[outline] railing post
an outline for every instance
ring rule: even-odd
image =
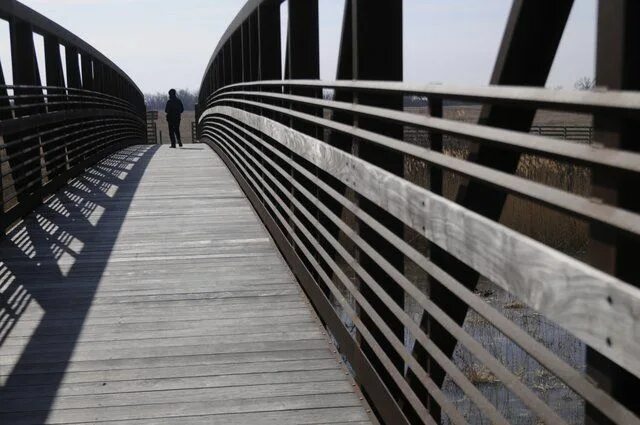
[[[10,23],[11,50],[14,85],[42,86],[40,78],[33,37],[33,30],[30,24],[14,18]],[[35,184],[27,188],[29,181],[28,174],[40,168],[40,162],[36,159],[40,157],[39,147],[39,138],[33,138],[28,142],[7,149],[7,154],[10,159],[9,164],[12,169],[29,160],[33,160],[28,167],[23,167],[18,171],[12,173],[14,182],[18,179],[22,179],[14,184],[15,192],[22,192],[17,196],[18,202],[26,201],[31,193],[37,190],[42,184],[41,173],[36,172],[31,175],[34,180]],[[44,106],[25,109],[17,109],[15,113],[17,117],[45,112]],[[42,95],[42,89],[15,89],[13,93],[17,96],[24,95]],[[16,98],[15,106],[42,102],[43,98],[39,97],[35,99],[31,98],[24,99]],[[28,148],[27,152],[19,153]]]
[[[7,108],[6,110],[0,111],[0,120],[11,119],[12,117],[12,112],[8,109],[10,106],[10,102],[8,98],[8,92],[5,86],[6,82],[5,81],[3,70],[1,62],[0,63],[0,108]],[[5,222],[4,212],[5,214],[5,197],[4,193],[5,179],[4,177],[0,177],[0,224]],[[5,137],[0,136],[0,143],[6,143]],[[5,157],[3,156],[7,154],[3,154],[0,149],[0,156]]]
[[[433,399],[424,388],[419,380],[411,370],[407,370],[407,379],[413,390],[420,398],[430,413],[436,417],[440,416],[440,409]],[[428,165],[428,179],[427,184],[430,191],[439,195],[443,195],[443,172],[441,168],[432,165]],[[424,368],[430,376],[435,368],[440,366],[428,355],[426,350],[416,341],[413,351],[414,356]],[[429,113],[430,117],[443,118],[443,98],[428,97]],[[442,133],[430,132],[428,136],[429,138],[429,147],[432,151],[443,152],[443,137]],[[431,330],[436,321],[432,320],[428,313],[425,310],[421,319],[423,329],[427,335],[431,335]],[[410,409],[405,409],[405,413],[415,422],[420,422],[415,415]],[[431,286],[427,286],[427,296],[431,294]],[[429,244],[429,249],[433,250],[436,246],[433,244]],[[426,282],[430,283],[430,279]]]
[[[249,24],[248,20],[240,26],[242,53],[242,81],[251,81],[251,72],[252,68],[251,57],[250,31]]]
[[[272,0],[261,3],[258,12],[259,50],[259,80],[280,80],[282,77],[281,41],[280,14],[280,1]]]
[[[32,26],[17,19],[13,19],[10,24],[11,48],[13,71],[13,84],[18,85],[41,86],[41,82],[35,50]],[[27,109],[20,109],[16,111],[16,116],[22,116],[45,111],[43,107],[36,107]],[[23,95],[27,95],[42,94],[41,89],[15,89],[16,96]],[[15,102],[16,105],[36,103],[34,99],[21,99],[17,98]]]
[[[259,7],[258,12],[258,68],[259,80],[282,80],[282,61],[281,28],[280,1],[276,0],[271,0],[262,3]],[[262,112],[274,120],[275,114],[270,112]]]
[[[53,98],[49,97],[48,101],[58,103],[66,101],[66,90],[64,90],[65,84],[60,49],[60,45],[57,38],[48,34],[44,39],[46,72],[47,86],[61,87],[61,89],[48,89],[46,94],[55,96]],[[54,144],[48,143],[43,145],[43,149],[45,157],[45,166],[47,169],[47,174],[50,179],[60,174],[63,170],[61,166],[65,161],[64,158],[53,160],[55,157],[60,155],[62,151],[56,148],[62,143],[59,141]],[[64,107],[57,106],[48,106],[49,111],[61,110]],[[43,142],[46,143],[50,137],[43,137]]]
[[[45,58],[45,63],[47,86],[64,87],[65,85],[59,43],[56,37],[50,35],[44,36]],[[65,90],[48,90],[48,94],[61,95],[65,95]],[[48,111],[60,109],[59,107],[48,107]],[[51,101],[60,102],[62,98],[56,97]]]
[[[242,45],[242,37],[241,28],[239,28],[231,37],[229,42],[231,59],[231,73],[232,79],[230,83],[234,84],[243,82],[243,68]]]
[[[249,18],[248,32],[249,52],[249,58],[251,65],[251,71],[249,77],[249,81],[257,81],[260,79],[259,68],[259,11],[255,11]]]
[[[2,66],[2,64],[0,61],[0,107],[4,108],[8,108],[11,104],[8,98],[8,91],[6,87],[5,88],[6,82]],[[8,109],[0,111],[0,120],[11,119],[12,117],[12,112]]]
[[[69,46],[65,46],[65,56],[67,79],[67,87],[72,88],[78,89],[82,87],[79,62],[78,56],[78,52],[76,48]]]
[[[288,9],[289,13],[287,38],[286,71],[289,79],[319,79],[320,62],[319,53],[319,21],[318,0],[288,0]],[[317,138],[317,130],[315,126],[290,119],[290,127]],[[312,214],[317,215],[316,208],[302,196],[298,196],[291,183],[289,190]],[[295,95],[314,97],[318,91],[311,89],[290,89],[289,93]],[[315,108],[294,108],[310,114],[315,114]],[[288,205],[295,215],[301,217],[292,202]],[[292,166],[289,171],[292,177],[292,182],[298,179]],[[314,186],[309,184],[306,188],[313,192]],[[297,160],[295,155],[291,152],[290,156],[293,161]],[[320,239],[317,230],[314,238]],[[300,255],[305,264],[304,255]],[[308,265],[309,270],[314,269]]]
[[[262,2],[259,6],[255,15],[255,32],[256,80],[278,80],[282,79],[282,58],[280,0],[270,0]],[[257,112],[270,118],[275,118],[276,114],[260,109]],[[267,156],[272,157],[267,149],[261,144],[260,147],[261,152]],[[260,158],[261,166],[265,165],[264,159]],[[261,178],[266,177],[261,170]],[[282,91],[279,87],[273,91]],[[265,203],[265,209],[269,207]],[[260,88],[264,91],[269,89]]]
[[[598,11],[598,31],[597,40],[596,79],[598,86],[612,90],[640,90],[640,29],[638,25],[640,18],[640,3],[634,0],[600,0]],[[637,239],[602,225],[592,224],[590,229],[589,262],[596,267],[636,287],[640,286],[640,268],[637,263],[640,244]],[[587,348],[587,373],[605,391],[609,393],[636,414],[640,416],[640,405],[638,401],[639,379],[593,349]],[[637,193],[640,177],[636,174],[623,174],[606,168],[594,167],[592,177],[592,196],[600,202],[617,206],[636,213],[640,212],[640,198]],[[595,140],[604,147],[640,152],[640,127],[637,122],[617,117],[594,115]],[[612,424],[596,409],[587,403],[586,408],[586,424]],[[613,313],[618,307],[618,300],[608,298]],[[609,339],[605,342],[611,346],[620,342]]]
[[[81,56],[82,81],[82,88],[85,90],[94,90],[93,73],[93,66],[91,57],[84,53],[82,53]]]
[[[231,39],[225,45],[222,52],[224,69],[223,78],[223,86],[225,86],[233,83],[233,70],[232,66],[231,43]]]
[[[104,93],[104,78],[103,65],[99,62],[93,59],[93,89],[97,92]]]
[[[544,86],[552,65],[574,0],[514,0],[491,80],[491,84],[510,85]],[[458,202],[467,208],[495,220],[499,218],[506,199],[505,192],[475,181],[469,181],[461,186],[456,197]],[[527,132],[530,130],[536,111],[486,105],[481,112],[481,124]],[[520,153],[486,145],[480,144],[471,149],[470,160],[509,173],[514,173],[520,160]],[[479,274],[438,247],[432,246],[431,257],[433,261],[458,280],[469,288],[475,288]],[[468,308],[465,304],[432,279],[430,285],[430,297],[442,310],[459,324],[464,322]],[[430,337],[446,355],[452,356],[457,342],[440,324],[429,322],[428,317],[424,317],[420,327],[430,332]],[[434,364],[431,373],[433,381],[440,385],[444,382],[445,374],[441,367]],[[544,29],[540,27],[539,22],[546,22]],[[440,414],[432,410],[437,420]]]
[[[403,2],[399,0],[383,0],[374,2],[367,0],[351,0],[351,71],[353,80],[370,80],[403,81]],[[359,143],[357,153],[360,158],[402,177],[404,171],[404,155],[389,151],[371,143]],[[364,269],[374,278],[402,309],[404,307],[404,292],[376,263],[362,254],[359,260]],[[359,224],[357,231],[370,245],[400,271],[404,271],[404,257],[380,236],[363,228],[364,224]],[[400,340],[404,342],[404,327],[398,319],[367,285],[360,285],[361,292],[367,300]],[[359,197],[358,201],[361,208],[401,238],[404,236],[404,226],[399,220],[379,208],[365,198]],[[404,363],[401,357],[365,313],[360,311],[362,321],[372,334],[400,372],[404,373]],[[353,124],[362,128],[403,140],[403,126],[361,117]],[[354,97],[354,102],[399,110],[403,110],[403,96],[382,96],[374,94],[362,94]],[[396,385],[368,344],[361,340],[362,348],[389,389],[392,394],[400,394]]]

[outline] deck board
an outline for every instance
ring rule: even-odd
[[[191,145],[188,149],[148,146],[131,147],[101,162],[64,188],[0,241],[0,423],[40,423],[269,424],[371,423],[361,399],[328,343],[299,286],[252,207],[220,159],[206,146]]]

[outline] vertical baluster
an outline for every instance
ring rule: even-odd
[[[351,0],[351,29],[352,79],[359,80],[403,81],[403,2],[399,0],[369,1]],[[355,150],[359,157],[388,171],[402,176],[404,171],[404,155],[383,149],[371,143],[358,143]],[[400,307],[404,309],[404,291],[396,285],[388,275],[366,256],[361,255],[359,260],[361,264],[383,288]],[[380,236],[364,228],[364,224],[359,223],[359,233],[369,244],[399,270],[404,271],[404,257]],[[366,285],[361,285],[361,291],[364,296],[400,340],[404,342],[404,327],[397,318]],[[404,228],[401,222],[363,197],[357,197],[360,207],[397,235],[403,238]],[[360,117],[353,124],[361,128],[399,139],[403,139],[403,126]],[[404,374],[404,362],[368,316],[361,311],[362,320],[400,372]],[[403,96],[382,96],[374,94],[361,94],[353,98],[354,103],[378,106],[398,110],[403,110]],[[362,341],[362,349],[368,356],[392,394],[400,394],[392,379],[366,342]]]
[[[79,94],[76,90],[82,88],[82,82],[80,68],[79,54],[77,49],[73,46],[67,45],[65,48],[65,56],[67,79],[67,87],[72,90],[68,90],[70,103],[66,106],[66,109],[72,109],[78,106],[72,102],[78,101],[77,97]],[[75,160],[71,157],[75,156],[70,151],[75,146],[70,138],[65,138],[65,146],[67,169],[71,168],[75,164]]]
[[[233,80],[232,62],[231,51],[231,39],[224,44],[223,50],[223,60],[224,64],[223,83],[223,87],[227,85],[232,84]]]
[[[94,68],[93,59],[88,54],[82,53],[81,56],[82,80],[82,89],[91,91],[95,90],[94,79]],[[84,151],[85,153],[85,148],[89,142],[85,140],[74,144],[74,148],[79,149],[72,154],[80,161],[85,158]],[[95,105],[91,104],[93,95],[92,93],[83,93],[81,98],[82,104],[78,105],[79,107],[86,108],[95,108]]]
[[[76,48],[72,46],[65,46],[65,52],[66,52],[65,56],[67,79],[67,88],[73,88],[78,89],[82,88],[82,84],[80,70],[78,55],[78,52]]]
[[[285,61],[287,79],[319,79],[319,13],[317,0],[288,0],[288,24],[286,62]],[[292,128],[317,138],[317,127],[292,119],[288,119],[289,124]],[[287,183],[292,194],[313,214],[317,214],[316,208],[304,197],[296,194],[292,184]],[[317,97],[317,89],[297,89],[284,90],[290,94],[311,97]],[[298,180],[313,192],[313,184],[306,184],[304,180],[300,180],[300,176],[290,167],[289,172],[293,181]],[[316,115],[315,108],[298,106],[289,104],[289,108]],[[304,222],[304,218],[297,210],[291,201],[289,207],[294,214]],[[310,271],[314,269],[305,259],[305,256],[299,251],[299,255],[303,260]],[[291,159],[305,165],[303,161],[299,161],[295,154],[290,153]],[[319,239],[319,235],[316,229],[314,238]],[[289,223],[294,226],[293,220]]]
[[[439,416],[439,407],[428,393],[423,387],[418,378],[409,370],[407,372],[407,378],[414,392],[421,398],[423,403],[434,416]],[[430,191],[439,195],[443,195],[443,170],[436,166],[428,165],[428,187]],[[419,362],[424,368],[426,372],[430,375],[437,364],[420,344],[416,342],[414,346],[414,355]],[[443,118],[443,98],[428,97],[429,109],[429,115],[436,118]],[[443,152],[443,137],[442,133],[434,132],[430,132],[428,136],[430,149],[437,152]],[[424,311],[421,319],[425,333],[429,336],[434,322],[425,311]],[[412,417],[413,421],[417,423],[417,418],[411,410],[406,409],[407,416]],[[430,286],[427,286],[427,294],[430,294]],[[429,243],[429,249],[433,249],[433,245]]]
[[[12,118],[12,113],[10,109],[11,103],[8,98],[8,92],[5,86],[6,85],[1,60],[0,63],[0,109],[0,121],[10,119]],[[5,173],[5,166],[0,165],[0,228],[4,229],[6,226],[4,214],[5,210],[5,192],[4,188],[9,179],[1,176]],[[3,147],[0,151],[0,159],[4,160],[6,156],[6,152]],[[5,135],[0,133],[0,144],[6,143]]]
[[[259,8],[258,26],[259,36],[259,80],[282,80],[282,61],[281,28],[280,2],[272,0],[261,4]],[[277,116],[275,113],[263,111],[265,115],[273,119]],[[280,89],[272,89],[275,91],[280,91]]]
[[[258,10],[250,16],[249,21],[248,29],[249,35],[249,46],[250,54],[251,70],[250,75],[248,81],[257,81],[260,79],[259,68],[259,37]]]
[[[239,83],[243,82],[243,71],[242,38],[241,29],[239,29],[231,36],[230,43],[231,67],[231,71],[232,75],[231,84]]]
[[[640,3],[634,0],[600,0],[598,12],[596,79],[598,85],[613,90],[640,90],[640,29],[638,25],[640,18]],[[591,224],[588,260],[594,266],[635,286],[640,286],[640,272],[637,261],[640,244],[637,239],[597,224]],[[587,348],[587,372],[603,390],[611,394],[634,413],[640,416],[640,404],[638,398],[639,379],[594,350]],[[592,196],[607,204],[616,205],[629,211],[640,212],[640,199],[637,193],[640,178],[638,174],[624,174],[610,169],[594,167],[592,177]],[[594,115],[595,141],[609,148],[640,152],[640,125],[636,122],[620,117]],[[594,408],[586,404],[586,424],[612,424]],[[606,300],[611,307],[613,316],[620,300],[610,299]],[[613,346],[619,342],[609,339],[606,343]]]
[[[81,56],[82,80],[82,88],[85,90],[94,90],[93,79],[93,67],[92,58],[86,54],[82,53]]]
[[[249,22],[247,19],[242,25],[240,29],[241,36],[242,54],[242,82],[251,81],[251,57],[250,34]]]
[[[54,103],[48,107],[49,112],[63,110],[65,106],[57,104],[64,103],[66,96],[65,84],[60,51],[60,45],[57,38],[51,35],[45,35],[44,39],[47,86],[59,88],[57,89],[47,89],[48,96],[48,103]],[[64,149],[57,149],[63,141],[49,142],[60,135],[54,132],[53,134],[43,137],[43,149],[48,178],[51,179],[58,175],[63,171],[64,157],[59,157],[64,153]]]
[[[100,93],[104,93],[104,78],[103,65],[99,62],[93,59],[93,90]],[[93,105],[91,106],[95,107],[98,105]]]
[[[30,24],[14,18],[10,23],[11,48],[13,71],[14,85],[41,86],[40,76],[36,56],[32,28]],[[15,192],[20,192],[18,202],[25,202],[33,192],[39,189],[42,184],[42,174],[40,170],[40,153],[39,138],[35,137],[6,149],[10,159],[9,163],[12,170],[17,167],[21,167],[12,174]],[[42,95],[42,89],[36,88],[19,88],[14,91],[16,96],[27,95],[40,95],[36,97],[24,98],[16,98],[15,106],[38,104],[34,107],[16,109],[16,117],[41,113],[45,112]],[[27,134],[16,134],[14,140]],[[27,149],[27,152],[19,152]]]
[[[544,86],[552,65],[574,0],[514,0],[491,80],[491,84],[510,85]],[[507,197],[504,192],[474,181],[469,181],[461,185],[455,199],[464,206],[494,220],[498,220]],[[481,113],[481,124],[526,132],[530,130],[536,111],[496,106],[485,106]],[[469,160],[510,173],[514,173],[520,160],[520,153],[482,144],[472,148]],[[431,257],[433,261],[469,288],[475,288],[479,274],[438,247],[432,246]],[[458,323],[462,324],[469,309],[465,304],[432,279],[430,286],[430,297],[445,312]],[[429,329],[431,338],[447,356],[452,356],[457,342],[443,327],[436,323],[429,324],[428,317],[420,323],[423,329]],[[440,386],[444,382],[445,374],[441,367],[432,364],[431,374],[434,381]],[[432,415],[438,420],[439,412],[432,408]],[[540,27],[539,22],[545,22],[544,28]]]

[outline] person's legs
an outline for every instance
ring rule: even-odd
[[[183,145],[181,141],[180,130],[180,121],[177,121],[174,125],[175,136],[177,139],[179,146],[182,147]]]
[[[175,123],[171,122],[168,122],[169,131],[169,135],[171,142],[171,147],[174,148],[176,147],[175,125]]]

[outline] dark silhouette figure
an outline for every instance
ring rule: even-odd
[[[183,146],[181,141],[180,132],[180,127],[181,115],[184,111],[183,105],[180,99],[177,98],[175,89],[171,89],[169,92],[169,99],[166,104],[165,111],[169,129],[169,134],[171,142],[171,148],[176,148],[176,140],[181,148]]]

